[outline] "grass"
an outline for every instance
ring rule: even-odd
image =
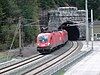
[[[8,56],[7,52],[0,52],[0,63],[3,62],[4,62],[10,59]]]

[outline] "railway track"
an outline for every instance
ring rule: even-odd
[[[44,63],[44,64],[41,65],[36,67],[37,68],[32,69],[27,72],[22,74],[23,75],[41,75],[42,73],[41,72],[52,66],[57,63],[64,59],[64,58],[69,56],[69,55],[75,51],[78,46],[78,42],[73,42],[73,46],[72,44],[71,48],[69,48],[69,50],[67,52],[63,53],[60,55],[58,56],[60,57],[55,57],[55,58],[49,61]]]
[[[64,52],[59,55],[55,56],[56,57],[51,57],[48,55],[41,55],[39,54],[32,57],[26,59],[22,61],[9,65],[2,68],[0,68],[0,74],[5,75],[10,75],[8,74],[13,75],[15,75],[13,74],[19,72],[16,70],[20,70],[20,71],[24,68],[25,70],[25,66],[27,69],[28,70],[19,73],[18,75],[36,75],[37,73],[37,75],[43,71],[44,70],[55,64],[61,60],[68,56],[75,51],[75,50],[78,46],[78,43],[77,42],[73,42],[71,46],[68,48],[67,52]],[[40,61],[37,60],[40,60],[44,62],[37,64],[39,65],[35,64]],[[32,68],[27,68],[26,66],[29,66]],[[35,66],[31,65],[34,63]]]
[[[2,74],[6,72],[14,69],[19,67],[20,66],[24,65],[28,63],[36,60],[43,57],[43,55],[37,54],[35,55],[30,57],[18,62],[10,64],[10,65],[5,66],[1,68],[0,69],[0,74]]]

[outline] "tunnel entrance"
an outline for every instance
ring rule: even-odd
[[[67,23],[63,23],[58,29],[63,29],[67,31],[68,33],[68,38],[70,41],[74,41],[78,40],[80,35],[79,30],[77,26],[69,26],[69,24],[74,24],[71,22],[65,22]]]

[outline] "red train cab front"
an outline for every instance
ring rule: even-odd
[[[37,38],[37,49],[39,52],[43,52],[45,50],[46,51],[47,49],[47,52],[49,48],[50,50],[50,40],[51,34],[49,33],[42,33],[38,35]]]

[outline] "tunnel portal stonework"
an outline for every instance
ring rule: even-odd
[[[78,8],[76,7],[58,7],[57,9],[51,10],[49,11],[49,15],[48,30],[51,31],[60,29],[64,29],[68,31],[69,35],[69,40],[78,40],[80,38],[85,38],[85,29],[86,15],[86,11],[84,10],[78,10]]]

